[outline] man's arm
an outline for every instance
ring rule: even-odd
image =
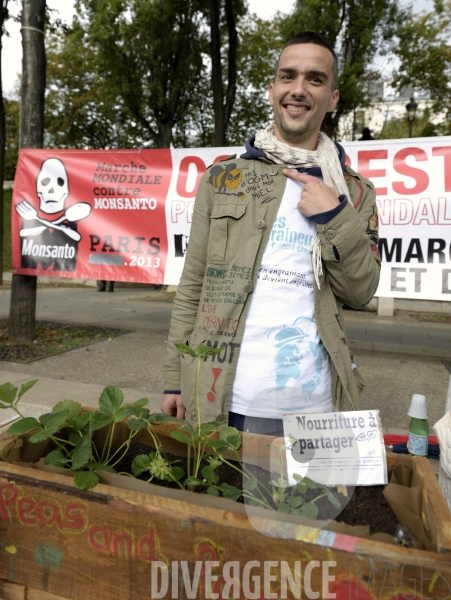
[[[196,322],[205,273],[212,201],[209,187],[213,189],[211,185],[207,182],[209,175],[207,170],[200,183],[196,198],[190,235],[184,267],[175,298],[168,340],[167,354],[164,371],[164,390],[180,390],[180,353],[174,345],[175,342],[185,343],[193,331]],[[182,400],[180,394],[166,394],[161,407],[162,412],[169,414],[179,413],[183,407]]]
[[[304,184],[298,208],[307,217],[317,223],[316,227],[321,243],[321,254],[323,266],[327,271],[334,294],[343,302],[351,307],[359,309],[369,302],[377,288],[380,272],[380,261],[377,246],[377,215],[374,189],[367,185],[360,203],[354,208],[350,202],[345,199],[342,210],[336,211],[340,201],[334,190],[315,177],[289,170],[284,170],[285,175]],[[322,217],[331,211],[336,215],[327,221]]]

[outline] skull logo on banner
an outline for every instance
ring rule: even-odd
[[[91,205],[87,203],[77,203],[65,209],[65,203],[70,193],[68,176],[64,163],[56,158],[50,158],[43,162],[36,180],[36,190],[39,201],[39,211],[45,216],[51,216],[63,213],[60,217],[50,220],[39,215],[38,210],[28,200],[23,200],[16,205],[16,211],[22,219],[22,228],[19,232],[21,240],[21,267],[35,269],[40,264],[45,270],[53,265],[53,271],[74,271],[76,267],[76,261],[81,234],[77,230],[76,222],[87,217],[91,211]]]
[[[68,176],[64,164],[58,159],[53,158],[47,160],[43,163],[37,179],[37,194],[40,200],[40,210],[47,214],[54,214],[63,211],[65,201],[69,194]]]

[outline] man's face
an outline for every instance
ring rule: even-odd
[[[333,57],[327,48],[313,44],[297,44],[286,47],[281,54],[275,80],[269,87],[269,100],[274,109],[275,133],[278,140],[290,145],[312,150],[316,148],[319,130],[326,113],[334,110],[339,98],[338,90],[332,90],[333,74]]]

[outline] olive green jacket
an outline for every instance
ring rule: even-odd
[[[282,173],[283,166],[271,164],[264,160],[229,159],[208,169],[201,180],[196,199],[185,265],[175,298],[165,368],[165,390],[181,390],[187,420],[197,421],[195,394],[197,359],[186,354],[180,355],[173,342],[188,343],[193,349],[202,344],[225,348],[222,353],[201,361],[199,391],[202,421],[226,420],[228,413],[240,347],[251,297],[257,278],[263,255],[286,186],[286,178]],[[342,315],[342,302],[358,310],[369,302],[376,290],[379,281],[380,263],[377,245],[377,214],[373,184],[347,167],[344,174],[351,200],[338,215],[325,225],[316,225],[321,244],[323,272],[319,289],[315,282],[314,291],[315,316],[320,337],[330,357],[333,394],[336,410],[359,410],[359,395],[364,383],[354,364],[353,356],[347,345]]]

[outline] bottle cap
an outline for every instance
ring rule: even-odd
[[[427,415],[426,396],[419,394],[413,394],[409,410],[407,414],[411,417],[421,419],[427,419]]]

